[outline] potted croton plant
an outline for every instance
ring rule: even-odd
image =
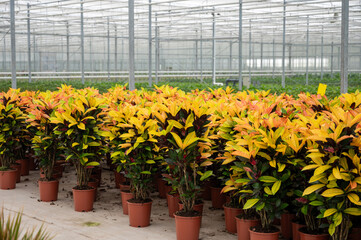
[[[114,147],[112,155],[112,159],[119,159],[125,170],[125,176],[130,180],[131,190],[133,194],[133,198],[129,199],[127,202],[130,226],[135,227],[145,227],[150,225],[150,220],[152,201],[150,198],[150,186],[152,183],[154,174],[157,170],[157,154],[158,148],[156,144],[159,133],[156,120],[152,119],[151,110],[141,105],[134,106],[130,105],[119,106],[116,110],[109,111],[109,116],[112,126],[108,126],[109,131],[103,132],[105,136],[110,137],[110,142]]]
[[[169,166],[170,173],[167,177],[171,180],[172,186],[178,190],[180,200],[182,203],[182,209],[175,213],[176,228],[178,240],[189,240],[198,239],[201,221],[201,212],[193,210],[200,191],[200,181],[206,179],[213,174],[211,171],[203,172],[201,166],[204,166],[212,162],[207,162],[206,158],[210,155],[210,144],[208,138],[208,126],[209,122],[208,107],[199,100],[192,102],[193,106],[188,108],[179,102],[168,103],[168,110],[163,118],[160,116],[156,117],[163,123],[167,120],[167,127],[162,133],[165,137],[167,141],[162,141],[161,147],[167,147],[168,151],[166,154],[165,160]]]
[[[19,137],[21,136],[23,131],[25,131],[23,122],[25,121],[25,117],[23,113],[20,109],[16,104],[18,100],[18,90],[11,89],[7,93],[3,93],[0,97],[0,119],[1,117],[0,126],[0,158],[1,162],[0,171],[0,189],[14,189],[16,185],[17,179],[20,180],[20,174],[19,169],[15,169],[14,164],[16,160],[16,149],[18,146]]]
[[[92,211],[95,194],[95,188],[88,186],[89,181],[93,167],[99,165],[101,154],[102,139],[101,135],[102,121],[103,116],[102,105],[103,100],[99,98],[95,90],[87,89],[86,90],[74,92],[71,97],[56,109],[55,116],[49,118],[51,123],[57,125],[53,132],[64,141],[64,149],[67,161],[72,161],[75,167],[77,176],[77,186],[73,188],[73,198],[75,211]]]
[[[227,143],[226,150],[231,153],[228,162],[232,162],[234,165],[233,169],[236,169],[241,178],[237,179],[234,183],[242,183],[242,190],[238,192],[247,194],[246,199],[243,209],[247,210],[251,208],[255,209],[260,217],[261,225],[250,229],[250,235],[251,239],[278,239],[279,230],[271,225],[275,218],[280,218],[283,211],[289,204],[282,201],[287,193],[287,183],[291,174],[287,167],[287,160],[284,155],[286,148],[281,137],[285,132],[284,121],[275,113],[270,113],[269,118],[274,118],[274,121],[262,120],[252,116],[258,114],[250,112],[250,117],[237,120],[237,125],[233,128],[238,132],[234,134],[234,138]],[[234,155],[237,159],[232,159]]]
[[[361,114],[357,109],[357,104],[352,108],[344,109],[336,105],[331,107],[329,111],[325,111],[323,115],[318,116],[305,123],[309,129],[303,132],[304,136],[314,143],[309,148],[307,157],[311,159],[310,163],[302,169],[305,171],[313,171],[313,175],[309,180],[310,186],[304,190],[303,196],[311,196],[315,193],[322,196],[309,203],[311,205],[320,206],[317,217],[326,219],[329,224],[328,231],[333,240],[341,240],[348,238],[352,215],[357,216],[361,215],[360,187],[361,181],[360,171],[361,143],[361,127],[360,122],[361,118]]]
[[[28,121],[31,127],[36,127],[35,135],[32,140],[35,153],[39,160],[39,166],[42,171],[44,177],[39,179],[38,184],[39,184],[40,200],[47,202],[57,200],[59,183],[58,179],[55,179],[53,175],[55,163],[59,158],[61,152],[60,147],[60,138],[54,131],[57,126],[58,125],[50,120],[51,117],[56,117],[55,113],[62,99],[66,100],[58,93],[45,92],[41,93],[34,99],[28,115]]]

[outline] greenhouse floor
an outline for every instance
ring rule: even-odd
[[[53,235],[55,240],[67,239],[84,240],[94,239],[141,240],[176,240],[175,225],[174,219],[168,216],[168,211],[166,200],[158,198],[156,192],[152,196],[153,202],[151,220],[151,226],[143,228],[134,228],[129,226],[128,216],[123,215],[121,206],[120,191],[114,187],[113,172],[105,170],[102,173],[102,181],[101,185],[98,189],[98,196],[97,200],[94,204],[94,211],[85,213],[75,212],[73,208],[73,203],[71,195],[71,190],[76,181],[75,174],[73,170],[66,169],[60,182],[59,190],[58,201],[50,203],[40,202],[39,199],[37,183],[36,182],[39,177],[39,171],[30,171],[30,176],[21,176],[21,183],[16,184],[16,189],[12,190],[0,190],[0,204],[4,207],[5,215],[23,210],[23,217],[22,228],[27,229],[41,226],[44,222],[44,227]],[[211,209],[211,205],[210,201],[205,201],[200,238],[202,240],[236,240],[237,236],[226,232],[223,218],[223,211]]]

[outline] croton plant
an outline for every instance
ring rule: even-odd
[[[131,188],[134,193],[134,201],[138,201],[142,202],[149,201],[150,187],[153,175],[156,171],[158,166],[157,162],[158,158],[157,156],[158,148],[157,144],[159,133],[157,122],[153,119],[149,108],[143,108],[136,106],[125,104],[126,105],[121,105],[109,111],[109,115],[106,130],[102,134],[109,139],[109,145],[112,152],[111,156],[118,165],[118,170],[124,169],[126,174],[125,176],[130,179]]]
[[[20,101],[19,96],[19,90],[10,89],[9,91],[0,95],[0,150],[1,170],[6,170],[10,169],[11,165],[17,160],[17,151],[19,151],[19,146],[21,146],[21,139],[26,131],[25,123],[26,117],[23,111],[19,107],[18,102]]]
[[[72,95],[61,105],[56,109],[54,116],[50,117],[51,124],[55,124],[54,133],[63,141],[63,145],[67,161],[72,161],[76,169],[77,174],[78,188],[86,190],[93,166],[98,166],[101,158],[102,138],[102,130],[104,113],[103,110],[104,106],[102,104],[104,100],[98,96],[97,92],[90,89],[82,91],[73,91]]]

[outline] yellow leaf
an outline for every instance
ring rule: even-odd
[[[349,193],[347,196],[350,201],[355,204],[361,206],[361,204],[360,199],[358,195],[354,193]]]
[[[331,168],[333,167],[329,165],[323,165],[325,166],[321,166],[316,169],[315,169],[314,173],[315,177],[317,175],[323,174],[322,173]]]
[[[80,122],[77,126],[79,129],[84,130],[85,130],[85,127],[84,123]]]
[[[276,168],[276,160],[273,160],[269,162],[270,166],[274,168]]]
[[[265,187],[264,190],[266,194],[270,195],[274,195],[270,189],[269,187]]]
[[[194,131],[190,133],[186,136],[186,137],[183,143],[183,148],[182,148],[183,150],[195,142],[199,140],[198,136],[197,138],[195,133]]]
[[[325,186],[325,184],[314,184],[316,185],[312,185],[305,189],[303,193],[303,196],[308,195],[316,191],[317,190],[318,190]]]
[[[183,143],[181,139],[176,133],[172,132],[171,133],[172,135],[175,140],[177,145],[178,145],[179,148],[183,149]]]
[[[336,179],[342,179],[339,168],[338,166],[337,166],[333,168],[332,172],[333,174]]]
[[[323,216],[324,218],[332,215],[337,212],[337,209],[333,208],[329,209],[328,209],[325,211]]]
[[[331,188],[333,189],[328,189],[324,191],[321,195],[325,197],[329,197],[327,198],[338,196],[344,194],[344,191],[340,189],[336,188]]]
[[[271,190],[274,196],[276,193],[277,193],[280,188],[281,184],[281,181],[276,181],[273,185],[271,189]]]

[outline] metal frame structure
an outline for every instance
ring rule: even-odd
[[[12,86],[16,88],[16,79],[28,79],[29,82],[44,78],[79,79],[84,83],[85,79],[97,78],[106,80],[128,78],[132,88],[135,80],[148,79],[149,86],[160,79],[170,76],[193,77],[202,81],[206,77],[211,77],[215,84],[218,77],[235,77],[239,79],[239,90],[244,86],[242,76],[249,75],[250,81],[252,76],[265,75],[282,76],[282,86],[287,85],[285,75],[306,74],[306,84],[310,83],[307,74],[314,73],[320,74],[340,72],[341,78],[341,92],[347,92],[347,72],[361,72],[361,0],[355,0],[211,0],[204,1],[182,0],[67,0],[63,1],[47,0],[0,0],[0,7],[2,14],[0,21],[0,35],[1,63],[0,79],[12,79]],[[245,36],[253,37],[248,42]],[[122,47],[118,48],[120,42]]]

